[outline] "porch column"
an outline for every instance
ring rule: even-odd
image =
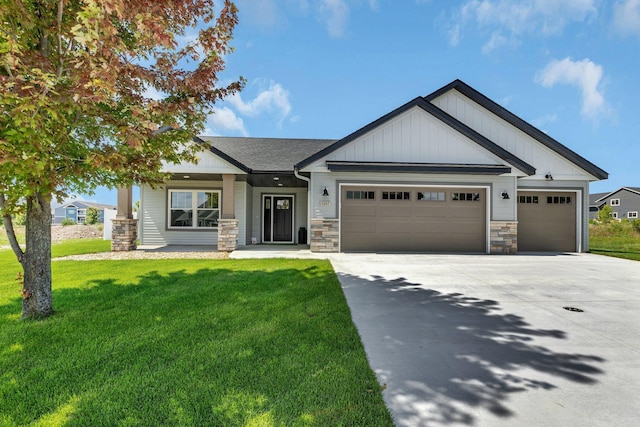
[[[222,209],[221,216],[218,222],[218,251],[230,252],[236,249],[238,245],[238,240],[239,222],[235,217],[235,184],[236,176],[233,174],[223,174],[222,203]]]
[[[137,247],[137,220],[133,219],[132,202],[132,186],[127,187],[119,187],[118,190],[116,218],[112,220],[112,236],[111,251],[134,251]]]
[[[222,198],[222,210],[221,219],[235,219],[235,186],[234,186],[236,178],[235,174],[222,174],[223,181]]]

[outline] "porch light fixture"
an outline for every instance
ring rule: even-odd
[[[505,189],[501,194],[502,199],[506,200],[510,199],[510,198],[507,191]]]
[[[548,181],[552,181],[553,179],[553,178],[550,172],[545,175],[545,179]]]
[[[322,193],[323,196],[329,196],[329,193],[327,187],[325,186]]]

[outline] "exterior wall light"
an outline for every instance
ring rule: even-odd
[[[553,177],[550,172],[545,175],[545,179],[548,181],[552,181],[553,179]]]
[[[505,189],[501,194],[502,199],[506,200],[510,198],[507,191]]]
[[[325,186],[322,193],[322,196],[329,196],[329,193],[327,187]]]

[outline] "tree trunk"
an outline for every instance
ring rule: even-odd
[[[42,318],[53,314],[52,301],[51,249],[51,219],[50,196],[40,195],[27,197],[27,205],[25,235],[26,249],[21,261],[24,272],[24,280],[22,314],[22,318]]]

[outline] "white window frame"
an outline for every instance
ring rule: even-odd
[[[78,208],[77,211],[76,215],[77,223],[80,224],[84,224],[86,221],[86,215],[87,209],[85,208]]]
[[[618,198],[614,199],[610,199],[610,206],[620,206],[620,199]]]
[[[167,214],[167,229],[172,230],[218,230],[218,226],[209,227],[207,226],[200,226],[198,220],[194,221],[193,218],[198,218],[197,193],[218,193],[218,207],[212,210],[218,212],[218,220],[220,219],[222,208],[222,191],[218,189],[202,189],[204,188],[196,189],[190,188],[186,189],[178,188],[173,189],[168,189],[166,198]],[[173,193],[191,193],[191,211],[192,213],[191,218],[192,224],[189,226],[175,226],[171,224],[171,215],[172,209],[171,202]]]
[[[630,211],[628,212],[627,213],[627,218],[632,219],[637,219],[638,217],[638,211]]]
[[[611,213],[611,217],[615,219],[618,219],[619,215],[618,217],[618,212],[614,211],[612,212]]]

